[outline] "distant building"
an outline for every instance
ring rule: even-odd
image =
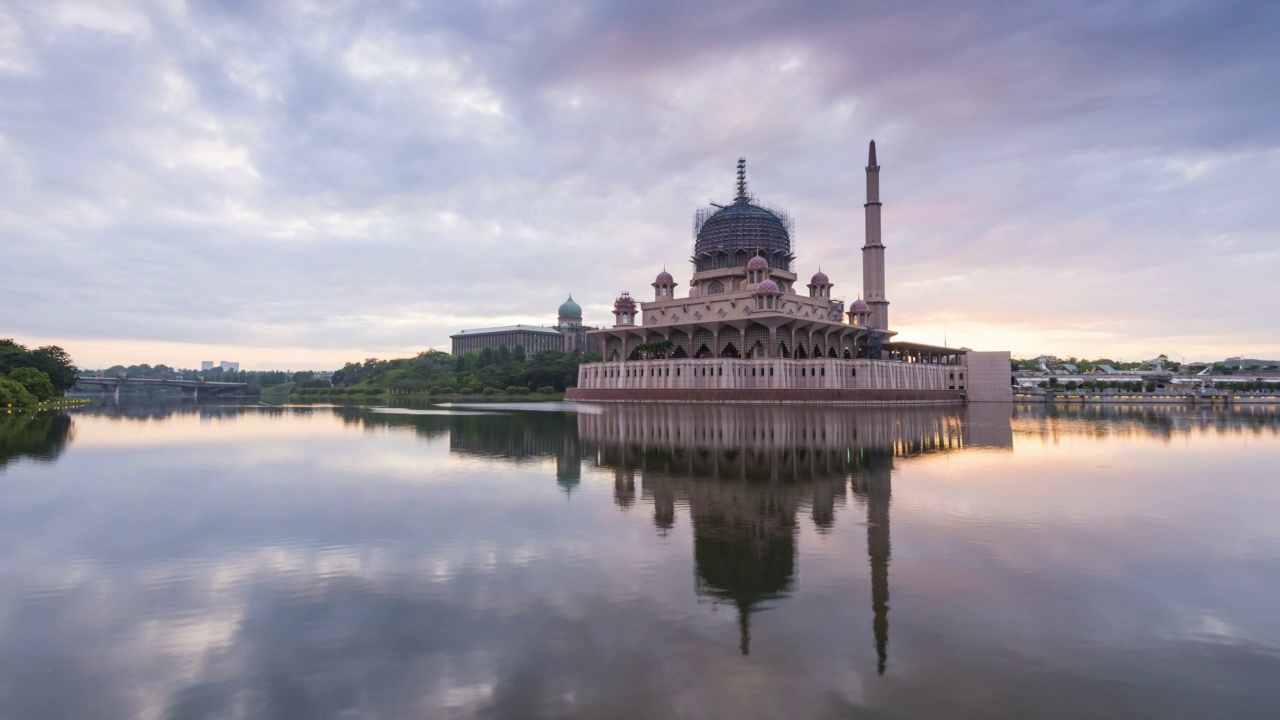
[[[215,367],[215,362],[206,360],[201,362],[201,370],[204,371],[211,370]]]
[[[220,368],[225,372],[239,372],[240,368],[240,362],[225,361],[225,360],[220,362]]]
[[[543,351],[555,351],[567,353],[593,349],[596,343],[587,334],[589,328],[582,324],[582,308],[570,297],[559,306],[556,325],[552,327],[528,325],[517,325],[463,330],[451,337],[453,355],[460,356],[472,350],[506,347],[509,351],[520,345],[528,356]]]

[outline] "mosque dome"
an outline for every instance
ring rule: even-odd
[[[869,306],[865,301],[860,298],[852,303],[848,308],[848,312],[857,313],[863,313],[870,312]]]
[[[777,284],[772,279],[766,279],[758,284],[756,287],[756,293],[761,294],[778,293],[780,292]]]
[[[582,308],[574,301],[570,295],[568,299],[558,307],[558,314],[561,317],[575,318],[582,319]]]
[[[812,276],[811,284],[815,285],[826,284],[830,284],[829,277],[820,270]]]
[[[746,265],[747,269],[764,269],[768,267],[768,262],[762,257],[757,255],[751,258]]]
[[[696,272],[731,267],[743,267],[754,256],[763,256],[768,266],[789,271],[792,258],[791,222],[785,213],[755,203],[747,191],[745,175],[745,160],[739,160],[738,170],[737,195],[733,203],[728,205],[715,205],[699,210],[695,217],[695,238],[694,259]]]
[[[670,284],[674,282],[673,276],[665,270],[664,270],[656,276],[655,281],[656,284]]]

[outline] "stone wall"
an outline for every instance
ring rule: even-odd
[[[964,402],[963,392],[947,390],[887,390],[865,389],[677,389],[593,389],[573,388],[566,391],[566,400],[589,402],[720,403],[772,403],[825,404],[840,403],[878,405],[929,404],[959,404]]]
[[[973,402],[1002,402],[1011,403],[1013,399],[1012,377],[1010,353],[1006,351],[996,352],[980,352],[970,351],[964,354],[964,365],[967,369],[967,398]]]
[[[822,389],[965,391],[964,366],[867,360],[814,359],[798,360],[775,358],[749,359],[684,359],[589,363],[580,366],[577,387],[583,390],[636,390],[640,389],[721,390],[739,389],[764,390]]]

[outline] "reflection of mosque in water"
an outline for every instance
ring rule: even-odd
[[[447,430],[451,453],[518,463],[555,461],[557,482],[568,492],[579,484],[584,459],[613,472],[615,502],[625,510],[641,500],[653,505],[653,522],[663,534],[676,525],[678,509],[688,509],[694,537],[695,593],[718,603],[730,603],[738,609],[741,652],[749,653],[752,614],[791,593],[796,582],[798,517],[806,510],[818,532],[828,532],[850,495],[865,514],[877,668],[884,673],[888,647],[891,476],[895,460],[980,446],[1012,448],[1012,435],[1008,407],[984,404],[879,409],[846,407],[666,405],[611,405],[599,413],[518,412],[468,415],[364,415],[363,422],[412,426],[418,434],[432,438]]]
[[[637,473],[642,480],[641,496],[654,505],[654,524],[663,532],[675,525],[677,508],[687,508],[693,529],[697,594],[738,608],[741,652],[749,653],[751,615],[792,591],[796,577],[798,516],[806,506],[818,532],[829,531],[850,490],[856,503],[865,509],[877,667],[883,674],[887,660],[888,637],[891,475],[895,459],[956,450],[975,445],[1012,447],[1007,409],[980,406],[880,410],[808,407],[633,405],[616,407],[601,415],[579,415],[578,423],[583,442],[600,446],[599,464],[614,471],[616,503],[625,508],[635,503]]]

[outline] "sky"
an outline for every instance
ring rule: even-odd
[[[732,200],[737,159],[745,156],[751,192],[793,216],[801,279],[822,267],[848,302],[860,294],[866,143],[877,140],[891,326],[900,339],[994,350],[1114,359],[1280,357],[1280,81],[1280,4],[1258,1],[847,2],[838,0],[439,2],[0,0],[0,335],[30,345],[61,344],[83,368],[144,363],[197,368],[201,360],[238,360],[247,369],[336,368],[347,362],[449,349],[449,335],[464,328],[553,322],[557,306],[572,292],[590,324],[612,324],[611,302],[623,290],[645,299],[664,265],[687,290],[693,212],[708,202]]]

